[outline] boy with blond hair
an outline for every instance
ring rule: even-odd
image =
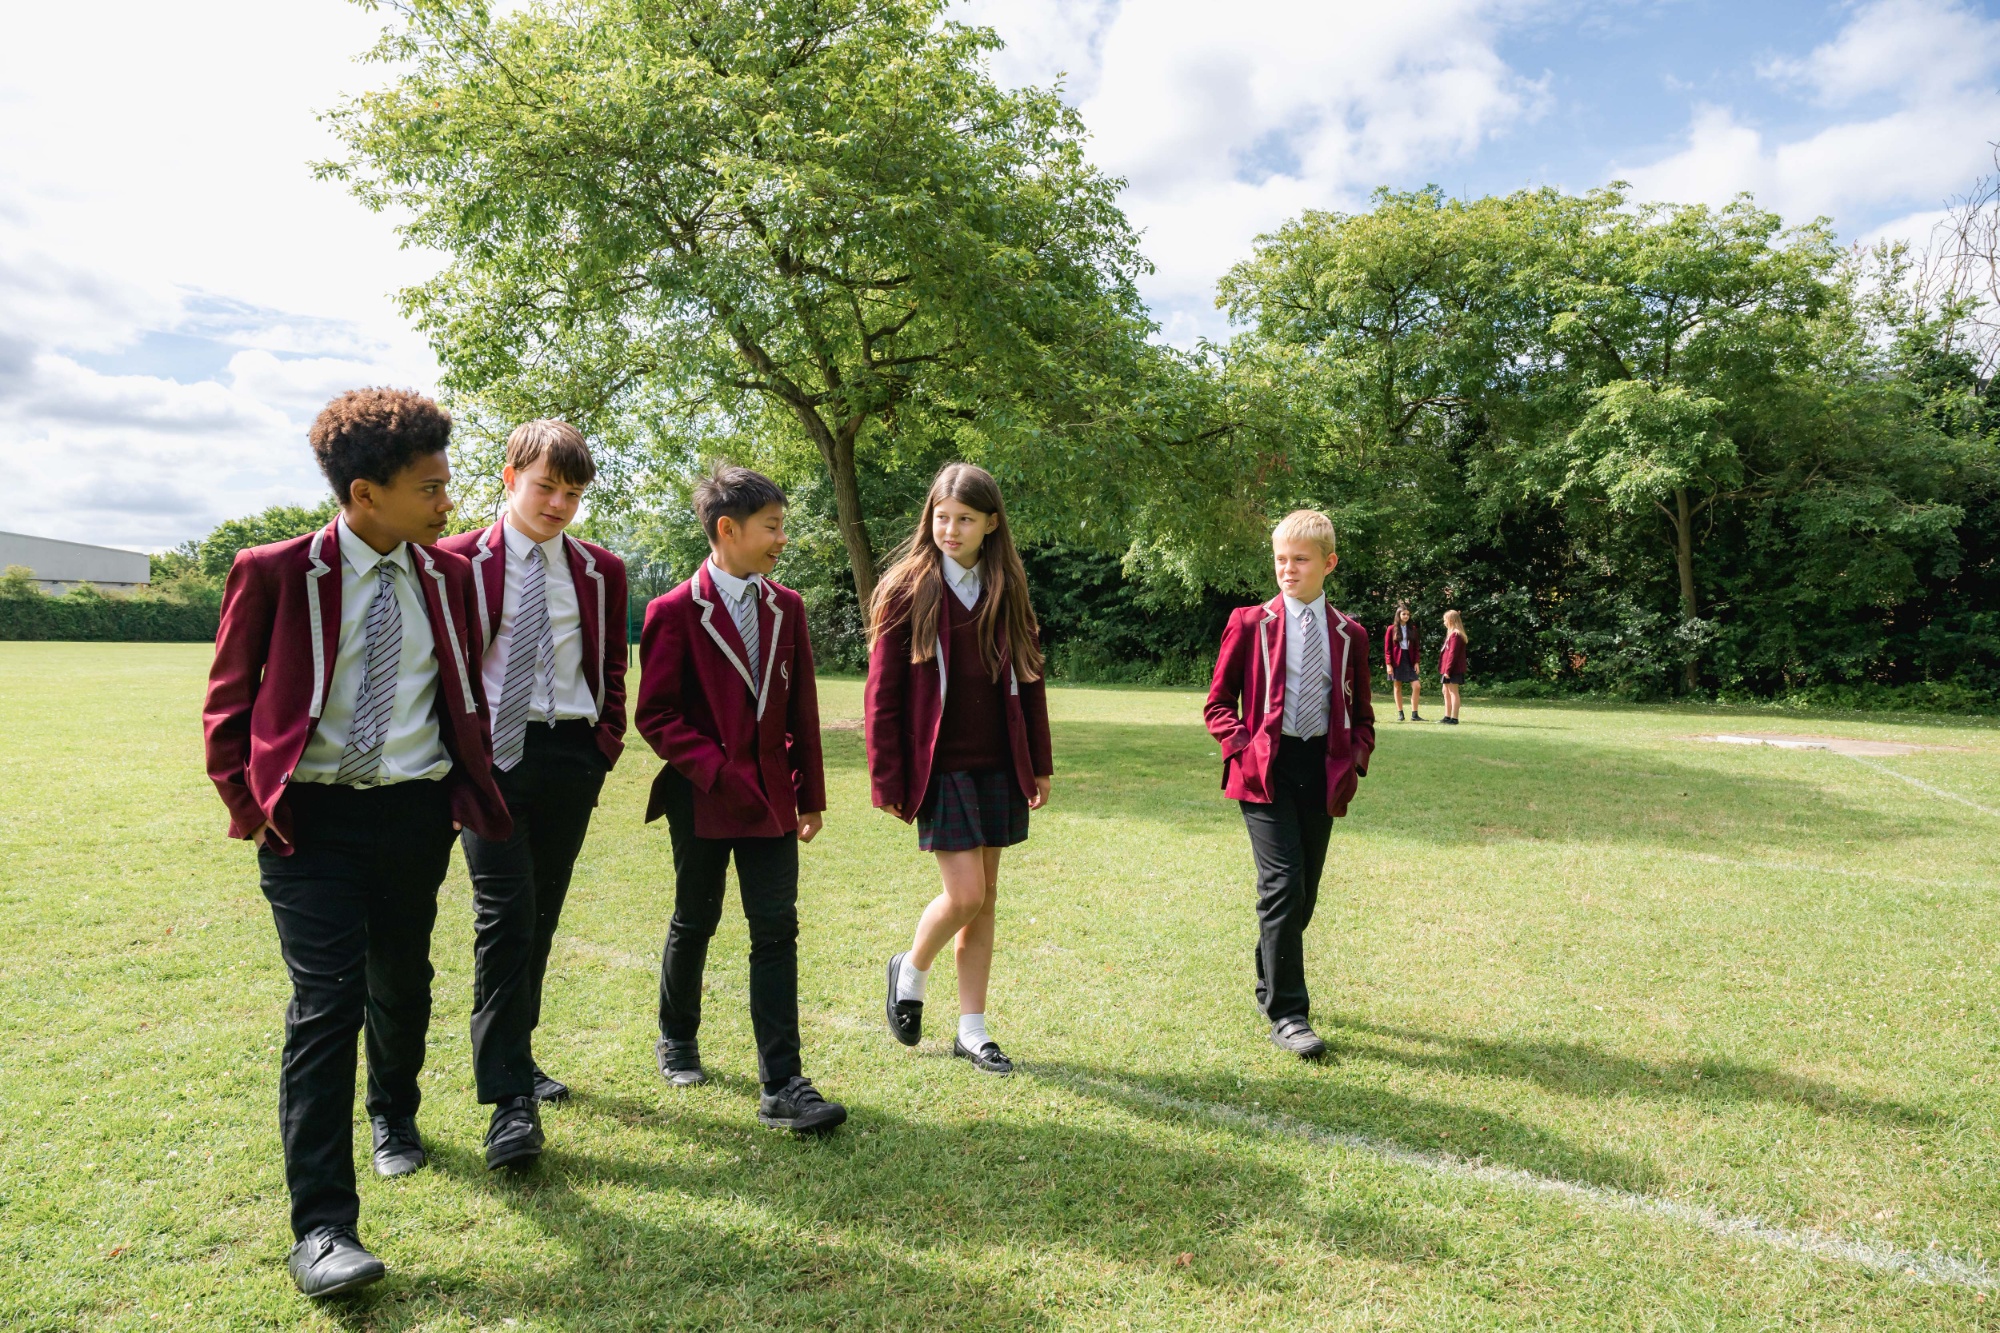
[[[1375,746],[1367,631],[1327,601],[1323,584],[1338,563],[1333,522],[1317,510],[1296,510],[1278,523],[1271,538],[1278,595],[1261,605],[1235,610],[1226,625],[1205,710],[1206,725],[1221,745],[1224,792],[1242,808],[1257,869],[1259,937],[1255,958],[1256,997],[1276,1046],[1308,1060],[1326,1056],[1327,1044],[1311,1029],[1302,937],[1312,918],[1334,818],[1344,816]]]

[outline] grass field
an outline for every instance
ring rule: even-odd
[[[803,854],[801,991],[808,1073],[853,1113],[837,1138],[806,1144],[757,1128],[740,914],[712,950],[704,1047],[718,1083],[674,1094],[651,1068],[657,952],[672,902],[666,834],[638,822],[655,761],[639,747],[612,777],[558,938],[538,1056],[579,1095],[546,1115],[552,1150],[529,1176],[488,1175],[469,1069],[470,909],[461,867],[446,885],[434,952],[440,971],[423,1121],[434,1165],[401,1182],[362,1176],[363,1234],[392,1266],[392,1278],[350,1305],[311,1309],[290,1288],[274,1074],[287,986],[248,846],[229,841],[199,754],[205,647],[1,643],[0,656],[0,1328],[311,1328],[1955,1328],[2000,1327],[2000,1124],[2000,906],[2000,729],[1929,722],[1468,702],[1462,728],[1385,724],[1372,778],[1339,826],[1307,952],[1319,1023],[1342,1061],[1307,1067],[1266,1044],[1250,998],[1250,856],[1190,691],[1054,689],[1055,801],[1004,868],[992,1024],[1025,1073],[995,1080],[948,1058],[948,1037],[906,1052],[881,1030],[880,965],[906,938],[936,874],[904,826],[868,809],[859,730],[828,729],[829,826]],[[1733,726],[1905,740],[1939,748],[1887,759],[1697,743],[1690,736]],[[827,719],[858,717],[857,682],[823,686]],[[932,1033],[950,1032],[949,957],[933,982]]]

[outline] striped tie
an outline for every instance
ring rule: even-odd
[[[1298,735],[1308,738],[1324,734],[1327,729],[1330,683],[1327,667],[1326,636],[1318,627],[1315,613],[1309,607],[1300,613],[1301,652],[1300,657],[1300,694],[1295,712]]]
[[[756,606],[759,583],[754,578],[746,582],[742,597],[732,604],[731,611],[749,659],[753,693],[761,693],[761,664]]]
[[[334,781],[343,785],[362,785],[374,779],[381,769],[384,747],[395,702],[402,637],[402,616],[393,581],[394,564],[386,559],[378,562],[375,595],[366,620],[364,649],[365,673],[356,699],[352,729]]]
[[[511,771],[522,759],[529,709],[539,688],[552,721],[555,651],[546,598],[546,562],[542,546],[532,546],[523,563],[519,604],[514,621],[509,654],[504,673],[500,705],[494,723],[494,765],[502,771]]]

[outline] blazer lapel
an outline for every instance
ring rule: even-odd
[[[1265,702],[1262,716],[1267,722],[1274,714],[1281,719],[1283,704],[1286,618],[1283,612],[1283,598],[1282,594],[1264,605],[1258,633],[1265,688]]]
[[[323,713],[337,655],[341,607],[340,553],[336,519],[314,535],[307,547],[307,566],[305,579],[314,679],[308,718],[316,721]],[[332,573],[330,582],[324,577]]]
[[[760,676],[761,685],[757,697],[757,719],[761,722],[769,696],[772,679],[777,663],[777,651],[783,614],[778,604],[774,588],[766,580],[762,585],[765,594],[758,610],[760,648],[765,659]]]
[[[496,522],[481,534],[471,561],[474,572],[478,614],[480,621],[482,657],[496,635],[503,612],[506,546],[503,519]]]
[[[412,543],[408,545],[432,629],[434,651],[441,673],[456,675],[462,712],[471,713],[476,711],[475,697],[471,689],[464,647],[446,595],[445,577],[426,548]]]
[[[606,630],[605,617],[606,595],[604,574],[597,569],[595,559],[583,544],[565,534],[564,544],[569,570],[577,599],[585,642],[595,644],[595,654],[584,653],[584,669],[587,682],[593,690],[596,708],[600,716],[603,712],[605,687],[603,665],[606,655]]]
[[[692,581],[691,596],[700,610],[700,622],[755,698],[756,688],[746,662],[744,647],[732,615],[725,610],[720,617],[721,625],[717,624],[718,603],[722,600],[707,572],[707,564],[705,560]]]

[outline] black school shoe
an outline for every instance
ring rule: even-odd
[[[570,1098],[571,1090],[569,1086],[550,1076],[536,1064],[531,1066],[533,1079],[534,1095],[538,1101],[548,1104],[562,1104]]]
[[[1421,714],[1412,709],[1410,716],[1410,721],[1423,721]]]
[[[921,1040],[923,1001],[898,1000],[897,995],[901,968],[907,955],[906,951],[895,955],[888,961],[885,1004],[886,1021],[891,1034],[902,1045],[914,1048]]]
[[[1398,716],[1398,721],[1402,722],[1407,720],[1404,711],[1399,709]]]
[[[427,1163],[427,1155],[413,1117],[393,1117],[371,1116],[371,1125],[373,1132],[373,1168],[378,1175],[392,1178],[410,1174],[422,1168]]]
[[[792,1077],[778,1093],[763,1093],[760,1097],[758,1119],[764,1126],[792,1131],[798,1135],[830,1133],[847,1119],[847,1111],[843,1105],[825,1100],[808,1079],[800,1075]]]
[[[511,1166],[524,1167],[541,1155],[545,1145],[545,1137],[540,1120],[538,1102],[534,1096],[518,1096],[504,1099],[496,1105],[484,1142],[485,1156],[489,1171]]]
[[[998,1075],[1009,1075],[1015,1070],[1012,1061],[1006,1057],[997,1043],[989,1040],[976,1053],[954,1037],[953,1052],[954,1057],[967,1059],[980,1071]]]
[[[316,1227],[292,1247],[288,1259],[288,1272],[302,1294],[315,1299],[323,1299],[353,1291],[378,1281],[387,1274],[385,1264],[362,1245],[353,1225]]]
[[[1311,1028],[1304,1018],[1293,1017],[1280,1020],[1273,1025],[1269,1039],[1281,1049],[1305,1059],[1318,1060],[1329,1054],[1327,1044]]]
[[[697,1039],[677,1040],[663,1037],[656,1044],[656,1054],[660,1074],[672,1087],[683,1088],[697,1086],[708,1082],[708,1077],[701,1066]]]

